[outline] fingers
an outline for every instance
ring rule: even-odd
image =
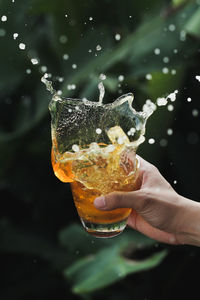
[[[104,196],[97,197],[94,201],[94,205],[97,209],[104,210],[112,210],[118,208],[132,208],[136,210],[140,209],[144,204],[144,201],[145,197],[144,193],[139,190],[138,191],[130,192],[116,192],[108,194]]]

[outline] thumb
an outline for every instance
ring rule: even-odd
[[[144,205],[145,198],[146,198],[142,190],[136,190],[138,191],[126,192],[115,192],[102,196],[99,197],[94,200],[94,205],[97,209],[104,210],[112,210],[118,208],[132,208],[136,210],[140,210]]]

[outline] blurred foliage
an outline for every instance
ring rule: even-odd
[[[153,241],[137,233],[127,230],[120,236],[110,240],[97,240],[84,233],[80,226],[70,224],[78,221],[69,186],[59,182],[53,174],[50,163],[51,134],[48,107],[50,96],[40,81],[44,72],[51,74],[55,88],[62,90],[64,95],[77,98],[86,97],[94,101],[98,99],[98,87],[100,73],[106,75],[104,82],[106,90],[105,102],[111,102],[123,93],[133,92],[135,96],[134,107],[140,111],[147,98],[155,101],[159,97],[165,96],[175,90],[179,91],[176,102],[168,102],[171,106],[158,108],[148,122],[145,143],[141,145],[138,152],[148,160],[156,164],[167,179],[178,192],[195,200],[199,200],[198,177],[198,170],[200,166],[199,151],[199,99],[200,87],[195,77],[200,71],[200,1],[187,1],[179,0],[165,1],[153,0],[135,1],[105,0],[101,1],[87,0],[68,1],[40,0],[0,0],[1,19],[0,24],[0,200],[0,260],[4,276],[3,285],[0,294],[1,299],[44,299],[48,298],[71,299],[134,299],[166,299],[173,298],[175,289],[179,298],[188,299],[198,286],[196,278],[192,275],[195,268],[199,268],[199,250],[191,247],[172,247],[157,244]],[[167,132],[168,127],[173,129],[173,135],[169,136]],[[147,140],[152,137],[156,140],[151,146]],[[39,64],[32,64],[31,59],[37,59]],[[19,48],[20,43],[25,44],[25,50]],[[2,16],[7,16],[7,21],[3,21]],[[119,75],[123,75],[123,81],[119,80]],[[19,33],[14,40],[13,33]],[[97,45],[101,45],[101,50],[97,50]],[[164,248],[168,248],[168,257]],[[192,101],[186,101],[190,97]]]

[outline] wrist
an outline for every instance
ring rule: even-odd
[[[182,205],[181,206],[180,215],[179,217],[181,221],[179,225],[179,228],[177,233],[176,236],[180,244],[185,244],[197,246],[200,246],[200,203],[186,198],[181,196],[180,195]]]

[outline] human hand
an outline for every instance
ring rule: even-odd
[[[124,207],[133,208],[128,220],[128,225],[146,235],[158,241],[171,244],[177,244],[186,243],[196,245],[200,245],[200,235],[195,228],[195,217],[200,217],[200,204],[196,202],[183,197],[176,193],[176,192],[160,173],[157,168],[140,157],[140,171],[138,179],[140,183],[140,190],[129,192],[114,192],[107,195],[96,198],[94,202],[95,207],[102,210],[111,210]]]

